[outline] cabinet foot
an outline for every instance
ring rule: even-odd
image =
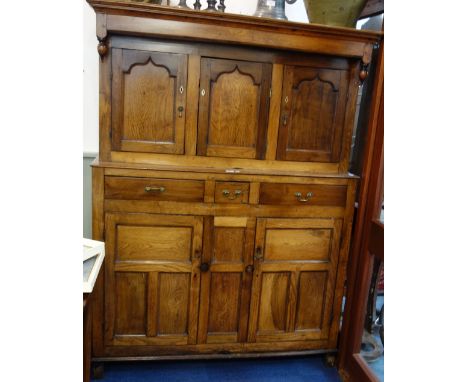
[[[104,376],[104,365],[101,363],[93,363],[92,368],[92,379],[95,380],[102,379]]]
[[[327,367],[335,367],[336,363],[336,354],[334,353],[326,353],[324,357],[324,362]]]

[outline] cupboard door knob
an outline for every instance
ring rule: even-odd
[[[161,193],[165,191],[165,187],[158,187],[146,186],[145,188],[145,192],[161,192]]]
[[[203,272],[207,272],[208,271],[210,267],[209,263],[202,263],[200,266],[200,270]]]
[[[179,114],[179,118],[183,117],[182,116],[182,112],[184,111],[184,107],[183,106],[179,106],[178,109]]]
[[[300,202],[308,202],[311,198],[313,195],[313,193],[312,192],[308,192],[305,197],[302,197],[302,193],[301,192],[297,192],[293,195],[295,195],[297,200]]]
[[[253,267],[252,265],[248,265],[245,269],[245,272],[248,273],[252,273],[254,268]]]

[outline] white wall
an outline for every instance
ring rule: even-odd
[[[94,10],[84,1],[82,1],[83,5],[83,98],[84,112],[83,123],[83,153],[97,153],[99,147],[98,142],[98,122],[99,76],[98,70],[99,58],[97,51],[96,23]]]
[[[83,50],[83,77],[84,85],[83,94],[84,98],[83,102],[84,106],[83,149],[83,153],[98,153],[98,93],[99,89],[98,84],[99,77],[98,70],[99,57],[97,53],[97,41],[95,31],[95,14],[92,8],[83,0]],[[226,12],[248,15],[252,15],[256,11],[257,0],[225,0]],[[291,5],[286,4],[286,15],[290,21],[304,22],[308,22],[303,2],[302,0],[298,0],[295,4]],[[179,0],[171,0],[171,5],[177,5]],[[202,9],[206,7],[206,0],[202,0]],[[188,0],[187,2],[191,7],[195,0]]]

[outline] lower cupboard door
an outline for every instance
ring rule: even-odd
[[[222,344],[246,342],[252,274],[253,250],[255,230],[255,218],[233,217],[209,217],[205,219],[204,234],[204,245],[201,268],[201,289],[198,343],[203,344],[210,344],[217,343]]]
[[[203,217],[142,214],[115,214],[106,214],[105,298],[105,342],[107,346],[172,345],[196,344],[199,297],[199,269],[202,245]]]
[[[336,219],[258,219],[256,232],[253,279],[248,340],[250,342],[266,342],[308,340],[328,340],[332,313],[342,220]]]

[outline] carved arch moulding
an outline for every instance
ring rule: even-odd
[[[124,73],[130,73],[133,67],[139,65],[144,66],[151,64],[156,67],[160,67],[165,69],[171,77],[177,77],[180,68],[179,67],[180,61],[186,61],[185,55],[161,53],[146,51],[136,51],[123,49],[122,67],[121,68]]]
[[[333,92],[339,92],[339,88],[337,84],[330,80],[322,78],[319,73],[313,77],[305,78],[303,78],[295,84],[293,85],[293,89],[295,90],[299,90],[299,89],[304,83],[317,81],[321,83],[327,84],[331,87]]]
[[[228,70],[224,71],[214,72],[212,77],[211,80],[212,83],[217,82],[221,76],[226,75],[232,74],[236,72],[241,75],[244,76],[249,77],[254,85],[259,86],[261,83],[261,76],[257,76],[260,78],[256,78],[253,74],[246,71],[244,71],[236,64],[232,70]]]

